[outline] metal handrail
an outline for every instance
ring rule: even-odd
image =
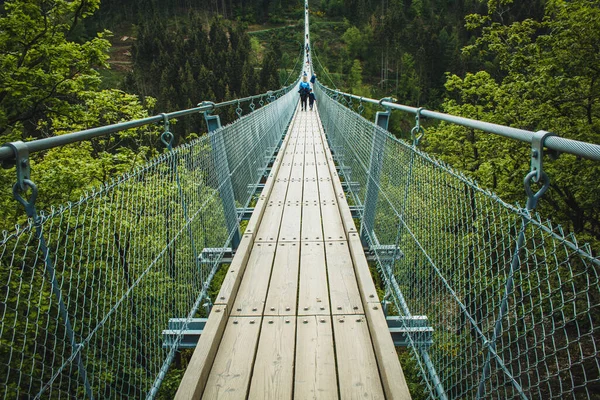
[[[188,109],[175,111],[141,119],[119,123],[109,125],[75,132],[57,136],[29,141],[24,143],[29,153],[39,152],[73,143],[79,142],[125,130],[161,122],[167,119],[172,119],[197,113],[214,111],[216,109],[266,97],[277,96],[286,93],[297,84],[297,81],[290,85],[275,91],[271,91],[260,94],[218,103],[208,102],[206,101],[199,103],[197,107]],[[15,151],[5,143],[0,149],[0,161],[15,159]]]
[[[358,100],[364,103],[376,104],[386,108],[398,110],[433,119],[448,122],[521,141],[532,143],[536,133],[532,131],[471,119],[429,110],[422,108],[408,106],[389,101],[385,99],[379,100],[363,97],[331,89],[318,82],[317,83],[323,91],[324,90],[331,98],[335,94]],[[596,161],[600,161],[600,145],[569,139],[555,135],[546,137],[543,145],[549,149],[563,153],[567,153]]]

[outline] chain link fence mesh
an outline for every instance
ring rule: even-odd
[[[10,233],[4,232],[0,238],[0,397],[10,399],[33,398],[143,398],[155,392],[158,376],[166,370],[177,349],[177,341],[170,346],[163,345],[162,330],[167,328],[169,318],[191,318],[195,316],[220,260],[210,263],[200,262],[199,257],[204,248],[223,248],[229,245],[235,230],[229,229],[220,193],[228,186],[233,190],[236,208],[248,206],[292,115],[297,99],[292,91],[277,100],[212,133],[164,154],[132,172],[88,192],[77,201],[51,209]],[[222,138],[225,151],[215,152],[210,135]]]
[[[508,204],[443,163],[396,138],[328,96],[317,84],[319,111],[336,161],[351,192],[350,200],[359,207],[369,203],[366,197],[369,184],[377,188],[375,199],[370,200],[375,207],[373,229],[361,228],[365,241],[373,248],[386,245],[396,249],[399,255],[396,260],[379,257],[378,266],[399,315],[425,315],[434,329],[432,346],[426,345],[413,336],[411,349],[430,397],[466,398],[510,399],[515,398],[594,399],[600,396],[600,370],[599,345],[600,307],[599,261],[587,245],[579,245],[573,235],[568,235],[524,210]],[[380,173],[373,173],[373,160],[376,155],[382,157]]]

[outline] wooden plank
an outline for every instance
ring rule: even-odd
[[[325,242],[328,281],[332,313],[333,314],[363,314],[364,312],[361,298],[347,242],[345,241]]]
[[[320,177],[318,183],[319,189],[319,193],[320,201],[336,201],[337,199],[328,173],[326,178]]]
[[[283,191],[283,194],[277,192],[273,193],[276,185],[276,176],[289,176],[289,170],[285,170],[281,171],[286,150],[288,147],[290,129],[287,133],[281,144],[281,146],[273,164],[269,175],[259,198],[255,206],[251,217],[246,227],[246,231],[243,233],[255,233],[261,222],[268,198],[272,196],[271,200],[277,201],[279,195],[282,201],[284,200],[287,189],[287,182],[283,188],[284,189],[279,188],[279,192]],[[291,143],[290,147],[295,149],[295,143]]]
[[[318,203],[320,201],[319,192],[319,187],[318,183],[317,178],[306,178],[303,183],[303,191],[302,200],[305,202],[314,202]]]
[[[291,160],[282,163],[277,172],[277,177],[289,177],[290,174],[293,167]]]
[[[261,323],[261,318],[247,317],[232,317],[228,321],[223,337],[209,376],[202,399],[245,399],[248,393],[253,364]]]
[[[195,349],[175,396],[175,400],[200,399],[203,392],[225,328],[227,320],[226,306],[222,305],[215,305],[213,307],[198,343]]]
[[[229,312],[232,306],[244,273],[251,251],[251,249],[254,244],[254,234],[244,234],[241,240],[235,255],[221,286],[219,293],[216,298],[214,304],[219,305],[226,305],[227,307],[226,311]]]
[[[316,164],[317,174],[319,178],[329,178],[330,176],[329,167],[327,163],[327,161],[324,155],[320,155],[322,156],[316,157]]]
[[[264,215],[255,238],[255,242],[276,242],[278,236],[282,218],[284,206],[283,202],[276,202],[278,203],[269,202],[264,213]]]
[[[273,186],[272,192],[270,194],[268,201],[277,202],[281,201],[282,202],[284,201],[286,196],[289,183],[287,178],[281,178],[277,177]]]
[[[324,243],[320,242],[305,242],[301,244],[300,255],[300,275],[298,305],[298,315],[326,315],[330,314],[330,309],[328,297],[328,292],[327,277],[325,259]]]
[[[276,246],[274,243],[255,243],[249,258],[242,282],[241,283],[231,313],[232,316],[258,316],[262,315],[269,283]]]
[[[294,384],[294,399],[298,400],[311,399],[317,400],[338,399],[338,393],[335,364],[331,320],[330,316],[306,316],[297,318],[297,331],[296,354]]]
[[[258,199],[256,203],[250,219],[246,226],[246,230],[242,233],[246,234],[250,234],[255,233],[257,228],[260,224],[263,218],[266,207],[267,201],[265,196],[261,195]]]
[[[337,367],[339,380],[340,398],[345,399],[385,399],[381,381],[367,323],[364,315],[333,317],[333,321]]]
[[[296,154],[294,157],[294,161],[292,169],[290,175],[290,181],[302,181],[303,177],[304,163],[302,154]]]
[[[284,209],[278,240],[281,242],[300,241],[301,215],[302,208],[299,202],[285,203]]]
[[[357,281],[361,295],[364,304],[371,302],[379,302],[378,296],[370,271],[358,233],[349,233],[349,246],[355,271]]]
[[[323,233],[325,240],[346,240],[346,234],[339,212],[337,201],[333,200],[328,202],[324,201],[320,202],[320,207],[321,211],[323,228]]]
[[[307,181],[311,180],[316,182],[317,178],[317,172],[316,165],[313,158],[310,157],[312,156],[307,154],[305,159],[304,172],[304,180]]]
[[[287,192],[286,197],[286,202],[290,203],[295,202],[299,203],[302,198],[303,188],[303,184],[301,179],[295,179],[297,180],[290,181]]]
[[[267,317],[263,318],[262,326],[256,358],[254,366],[248,399],[255,400],[291,400],[293,389],[296,320],[293,316],[286,317]]]
[[[323,230],[321,216],[321,209],[319,204],[316,200],[315,202],[304,202],[302,208],[301,239],[303,241],[323,241]]]
[[[385,317],[379,303],[371,303],[364,307],[367,320],[376,357],[385,394],[388,399],[409,400],[411,396],[390,334]]]
[[[298,277],[300,250],[300,243],[278,243],[276,251],[271,279],[268,291],[264,315],[296,315],[296,303],[298,288]]]
[[[341,218],[343,223],[344,229],[347,233],[356,233],[357,229],[355,221],[347,205],[339,206]],[[345,202],[345,199],[338,199],[338,205],[341,201]]]

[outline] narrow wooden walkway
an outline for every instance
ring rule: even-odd
[[[317,111],[301,112],[298,108],[224,282],[200,340],[177,393],[176,399],[410,399],[409,393],[377,295],[359,237],[341,186]]]

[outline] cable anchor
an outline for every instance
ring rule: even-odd
[[[357,111],[359,115],[363,115],[362,114],[364,111],[364,106],[362,102],[363,98],[362,96],[359,100],[359,106],[357,107]]]
[[[424,109],[421,107],[416,110],[415,119],[416,123],[414,127],[412,128],[411,133],[411,137],[413,141],[413,147],[418,147],[420,141],[424,135],[424,130],[420,124],[421,120],[421,111]]]
[[[166,146],[169,151],[171,151],[174,138],[174,136],[170,131],[170,124],[168,114],[164,113],[159,114],[161,115],[163,119],[164,131],[161,135],[160,139],[162,143]]]
[[[529,172],[524,179],[525,190],[528,197],[526,208],[529,211],[535,209],[538,201],[548,189],[550,185],[550,181],[548,176],[543,169],[544,143],[548,136],[554,136],[554,133],[541,130],[534,133],[531,144],[531,167]],[[534,194],[531,184],[532,182],[542,184],[541,188]]]

